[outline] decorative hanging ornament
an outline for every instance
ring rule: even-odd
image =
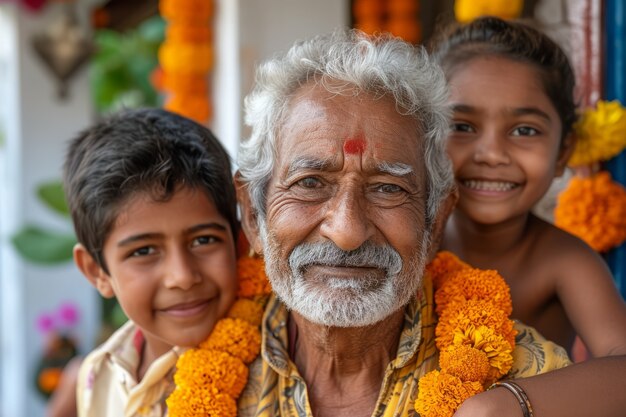
[[[88,60],[94,50],[94,46],[90,37],[79,25],[73,3],[62,4],[62,11],[50,25],[33,37],[32,44],[35,51],[55,77],[58,83],[58,98],[65,99],[68,95],[68,82]]]

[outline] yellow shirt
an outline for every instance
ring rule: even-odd
[[[137,342],[137,327],[130,321],[117,331],[102,345],[87,356],[80,368],[77,387],[77,399],[78,417],[162,417],[168,414],[163,404],[164,400],[173,388],[172,373],[180,353],[176,347],[160,357],[151,364],[141,381],[137,383],[136,376],[140,361],[141,349]]]
[[[262,326],[262,355],[251,365],[248,383],[238,402],[240,417],[271,417],[275,416],[304,417],[312,416],[306,385],[288,354],[288,339],[287,328],[288,310],[273,296],[267,305]],[[418,390],[418,381],[426,373],[437,368],[438,360],[434,331],[436,323],[434,311],[432,285],[429,279],[425,279],[424,288],[406,307],[403,326],[396,358],[387,366],[373,417],[383,417],[418,416],[413,409]],[[515,327],[518,332],[514,354],[514,365],[508,377],[515,378],[525,377],[567,366],[570,362],[564,349],[546,340],[532,328],[516,323]]]

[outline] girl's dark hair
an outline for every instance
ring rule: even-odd
[[[434,38],[430,48],[434,58],[443,68],[448,78],[459,65],[474,58],[484,56],[497,56],[530,64],[538,69],[545,92],[557,111],[562,124],[562,139],[570,132],[576,119],[576,105],[574,98],[575,77],[569,61],[563,50],[545,34],[521,22],[506,21],[493,17],[482,17],[464,25],[455,24],[445,28]]]
[[[217,210],[229,222],[235,241],[238,234],[235,193],[229,157],[225,150],[209,129],[188,119],[160,109],[125,110],[84,131],[70,142],[64,166],[64,189],[78,239],[103,269],[107,271],[106,263],[102,255],[103,246],[120,211],[131,198],[146,191],[155,201],[168,201],[181,185],[207,193]]]

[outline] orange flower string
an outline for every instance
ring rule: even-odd
[[[601,172],[591,177],[587,178],[574,177],[569,183],[566,189],[559,195],[555,212],[555,225],[568,232],[582,239],[596,251],[603,252],[621,244],[626,238],[626,190],[619,184],[613,181],[608,172]]]
[[[239,297],[247,297],[236,300],[227,317],[218,321],[208,338],[196,348],[189,349],[180,356],[176,364],[177,368],[174,378],[176,388],[166,401],[169,417],[234,416],[238,415],[236,401],[247,383],[248,375],[247,365],[253,361],[260,352],[261,336],[259,328],[265,302],[271,292],[271,288],[264,273],[264,266],[261,259],[253,258],[240,258],[238,262]]]
[[[211,118],[213,111],[209,98],[208,76],[214,65],[213,31],[211,21],[214,14],[214,0],[159,0],[159,9],[162,16],[168,23],[165,36],[165,40],[159,49],[158,55],[160,66],[163,72],[163,90],[167,95],[164,106],[167,110],[177,113],[201,123],[206,123]]]
[[[509,288],[501,276],[494,271],[474,269],[449,252],[441,252],[427,267],[427,272],[431,275],[436,288],[435,299],[437,305],[436,310],[440,316],[435,330],[437,347],[440,351],[439,364],[440,370],[430,371],[419,380],[419,392],[414,409],[423,417],[451,417],[463,401],[472,396],[483,391],[489,385],[509,372],[513,363],[512,353],[514,345],[515,330],[509,317],[512,307]]]

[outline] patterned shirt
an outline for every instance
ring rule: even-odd
[[[168,414],[164,405],[164,400],[173,389],[172,373],[180,352],[176,347],[155,360],[149,367],[142,380],[138,382],[136,377],[141,357],[143,338],[133,322],[129,321],[112,335],[106,342],[87,356],[80,368],[77,387],[77,395],[78,417],[162,417]]]
[[[306,384],[288,355],[288,310],[273,296],[267,305],[262,326],[262,351],[260,357],[251,365],[248,383],[239,400],[239,417],[271,417],[275,416],[312,417]],[[419,379],[428,372],[437,368],[438,354],[435,344],[435,333],[436,317],[434,312],[433,289],[429,279],[424,279],[424,289],[405,308],[404,321],[396,358],[389,363],[386,369],[377,403],[372,416],[377,417],[418,416],[413,407],[417,396]],[[516,322],[514,327],[518,332],[514,354],[514,365],[508,377],[515,378],[525,377],[567,366],[570,362],[564,349],[546,340],[533,329]]]

